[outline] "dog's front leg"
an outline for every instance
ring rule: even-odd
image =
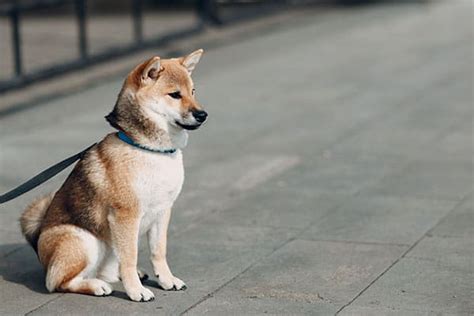
[[[122,212],[124,216],[122,216],[121,212],[115,212],[115,214],[109,217],[113,246],[115,252],[119,261],[119,268],[122,281],[127,294],[132,301],[149,301],[154,299],[154,294],[148,289],[141,284],[137,270],[138,245],[139,223],[140,219],[138,214],[132,216],[130,212]]]
[[[167,233],[171,212],[170,208],[154,223],[148,233],[148,239],[151,255],[151,260],[154,272],[158,279],[158,285],[165,290],[185,290],[186,286],[184,282],[172,274],[167,263],[166,255],[167,247]]]

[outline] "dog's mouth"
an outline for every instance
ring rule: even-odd
[[[182,128],[188,130],[194,130],[198,129],[201,125],[199,122],[199,124],[191,125],[183,124],[177,121],[176,120],[176,124]]]

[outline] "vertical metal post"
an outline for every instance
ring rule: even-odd
[[[136,43],[141,43],[143,40],[143,23],[142,4],[143,6],[142,0],[132,0],[132,15],[133,23],[134,35],[134,39]]]
[[[11,27],[12,33],[11,33],[13,44],[12,49],[13,47],[14,70],[16,76],[21,76],[23,72],[22,61],[21,47],[20,26],[20,20],[18,8],[15,6],[11,12],[10,17]]]
[[[75,3],[78,27],[78,42],[80,57],[82,59],[86,59],[88,56],[87,30],[86,25],[86,0],[76,0]]]

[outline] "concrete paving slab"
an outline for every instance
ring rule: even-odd
[[[218,246],[225,245],[231,247],[243,247],[250,250],[253,248],[264,248],[273,249],[279,247],[281,244],[294,237],[299,233],[298,229],[272,227],[238,226],[231,223],[218,225],[211,219],[200,222],[197,226],[188,229],[185,233],[181,233],[173,237],[173,243],[214,245]]]
[[[314,221],[323,216],[342,203],[347,197],[347,195],[337,194],[318,194],[309,190],[302,189],[300,190],[283,188],[270,189],[261,189],[245,197],[245,204],[239,204],[222,212],[214,218],[209,219],[217,224],[222,223],[233,223],[238,225],[262,227],[305,228]]]
[[[295,240],[290,242],[239,276],[231,283],[214,295],[192,309],[192,314],[201,314],[208,313],[215,314],[226,310],[237,311],[239,307],[250,305],[249,312],[262,314],[266,311],[272,315],[282,311],[282,302],[288,302],[288,306],[284,313],[323,314],[334,313],[342,303],[347,301],[353,297],[368,283],[372,280],[397,258],[407,248],[399,246],[351,244],[336,242],[323,242]]]
[[[441,219],[453,209],[456,203],[452,201],[442,201],[408,198],[358,196],[347,200],[344,205],[332,211],[318,221],[302,234],[300,238],[318,240],[332,240],[402,244],[413,244]]]
[[[344,316],[358,316],[362,315],[367,316],[378,316],[382,315],[389,316],[396,316],[400,315],[409,316],[437,316],[441,313],[433,311],[420,311],[403,309],[399,309],[388,307],[372,307],[354,306],[350,306],[337,315]],[[443,312],[442,315],[450,316],[461,315],[467,316],[467,313],[447,313]]]
[[[199,165],[199,163],[193,162],[186,166],[192,169],[186,176],[193,183],[199,183],[199,185],[190,186],[184,185],[184,191],[186,194],[180,199],[179,203],[184,203],[188,205],[180,212],[187,216],[194,217],[201,214],[196,208],[212,211],[228,208],[238,198],[254,191],[257,187],[261,186],[279,176],[298,165],[300,161],[298,156],[281,154],[277,156],[273,155],[261,155],[253,153],[247,155],[232,157],[228,157],[227,159],[219,160],[212,164]],[[200,199],[200,203],[195,203],[204,193],[210,197],[201,201]],[[216,202],[225,200],[225,203],[220,205]]]
[[[4,149],[5,153],[2,152],[0,163],[4,170],[11,170],[16,172],[5,173],[6,182],[2,182],[5,191],[17,186],[49,167],[62,160],[75,154],[88,146],[88,143],[82,141],[81,144],[62,144],[57,146],[58,150],[53,150],[46,144],[37,144],[25,146],[15,146],[5,145]],[[51,189],[57,189],[60,182],[56,179],[60,178],[63,182],[72,169],[72,165],[56,177],[47,182],[48,184],[54,182],[57,186]],[[22,160],[17,158],[22,156]],[[29,159],[27,164],[25,159]],[[39,190],[44,189],[40,186]]]
[[[439,237],[433,236],[424,238],[421,242],[406,255],[407,258],[412,258],[420,260],[426,260],[433,264],[443,267],[448,270],[463,271],[467,273],[471,273],[474,266],[474,258],[471,250],[474,249],[474,239],[469,237]]]
[[[473,191],[474,185],[472,180],[473,170],[473,166],[472,162],[437,162],[417,161],[410,164],[404,169],[386,177],[382,180],[367,189],[363,194],[378,195],[389,195],[441,199],[461,200],[469,193]]]
[[[13,225],[8,228],[0,228],[0,240],[3,242],[0,246],[0,259],[8,255],[13,251],[25,246],[26,246],[25,241],[23,237],[20,232],[20,228],[19,225]]]
[[[32,249],[21,244],[16,244],[17,250],[12,252],[7,256],[0,259],[0,294],[2,298],[2,304],[0,304],[0,314],[5,315],[23,315],[33,310],[50,301],[58,298],[61,294],[56,293],[52,294],[48,293],[44,285],[44,273],[42,268],[36,257],[36,255]],[[3,244],[0,248],[3,252],[4,247]]]
[[[404,167],[396,160],[390,160],[383,157],[375,156],[352,156],[334,155],[329,151],[322,151],[320,155],[310,158],[306,157],[297,167],[291,169],[283,175],[267,184],[271,187],[275,187],[291,189],[294,188],[306,188],[316,193],[329,194],[342,194],[353,195],[373,184],[379,181],[384,177]]]
[[[259,289],[251,289],[243,294],[228,293],[231,295],[224,300],[212,298],[196,308],[189,311],[186,315],[241,315],[244,310],[246,315],[331,315],[335,313],[336,307],[328,304],[320,303],[308,303],[303,300],[311,301],[314,295],[301,293],[293,293],[279,290],[269,291],[268,290],[266,294],[258,293]],[[297,297],[302,301],[290,301],[288,300]],[[287,298],[282,300],[281,297]],[[269,295],[268,292],[273,293]],[[268,295],[268,297],[263,296]]]
[[[473,114],[471,110],[471,113],[465,115],[465,117],[454,123],[452,127],[440,135],[439,140],[433,145],[432,154],[433,157],[444,157],[448,160],[453,161],[471,161],[474,154],[474,147],[468,144],[474,144],[473,125]]]
[[[472,273],[467,274],[463,271],[458,269],[448,269],[444,264],[411,258],[405,258],[400,261],[387,272],[364,293],[351,304],[357,306],[379,307],[400,310],[404,309],[423,312],[449,313],[456,314],[472,314],[474,310],[472,301],[473,291],[472,285],[474,281]],[[434,274],[436,278],[432,277]]]
[[[464,143],[464,150],[456,149],[455,144],[450,143],[447,139],[439,140],[445,137],[442,133],[449,130],[453,133],[469,130],[468,122],[460,122],[459,117],[472,117],[471,101],[467,96],[470,89],[468,84],[455,82],[449,84],[433,81],[429,94],[419,91],[406,89],[399,92],[411,101],[402,100],[402,103],[391,107],[392,111],[389,115],[370,121],[371,126],[349,136],[333,146],[333,150],[338,153],[368,154],[397,156],[401,159],[444,160],[448,160],[452,158],[455,151],[462,153],[468,151],[472,152],[472,143]],[[470,73],[462,70],[467,82],[469,82]],[[472,135],[465,133],[464,140],[472,139]],[[453,102],[452,95],[460,100]],[[388,102],[381,98],[379,102]],[[444,113],[437,117],[435,113]],[[447,108],[446,104],[453,104]]]
[[[472,195],[458,206],[449,214],[444,218],[442,222],[433,229],[430,234],[437,236],[444,237],[457,237],[474,238],[474,199]]]

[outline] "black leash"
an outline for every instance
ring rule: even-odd
[[[53,177],[76,161],[82,159],[87,151],[98,143],[94,143],[94,144],[90,146],[82,151],[54,165],[43,171],[26,182],[6,193],[0,196],[0,204],[4,203],[13,199],[29,191],[43,183]]]

